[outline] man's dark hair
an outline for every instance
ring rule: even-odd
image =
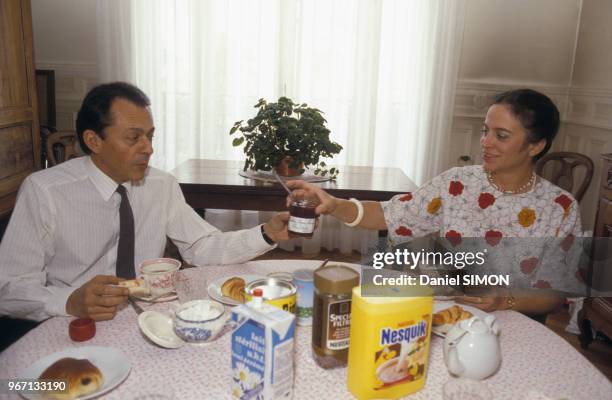
[[[519,120],[527,132],[527,141],[530,143],[537,143],[544,139],[546,142],[544,149],[534,157],[534,162],[541,158],[548,152],[559,129],[560,121],[560,116],[557,108],[550,98],[543,94],[534,90],[528,89],[518,89],[505,92],[500,94],[495,97],[494,104],[501,104],[508,105],[513,113]]]
[[[90,90],[83,101],[77,117],[76,126],[77,133],[80,145],[83,151],[87,154],[91,154],[91,150],[87,146],[84,141],[83,134],[85,130],[91,130],[104,140],[104,129],[112,124],[113,121],[110,109],[114,100],[119,98],[124,99],[144,108],[150,106],[150,101],[146,94],[134,85],[124,82],[113,82],[99,85]]]

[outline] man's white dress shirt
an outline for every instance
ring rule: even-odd
[[[25,179],[20,189],[18,200],[0,247],[0,315],[39,320],[58,315],[66,315],[65,307],[69,294],[96,275],[114,275],[119,234],[119,212],[120,196],[116,191],[118,184],[95,166],[90,157],[85,156],[62,163],[55,167],[34,173]],[[172,175],[150,167],[143,181],[125,183],[134,216],[135,232],[135,268],[144,260],[163,256],[167,236],[176,244],[183,258],[193,265],[241,263],[273,249],[263,238],[259,226],[244,230],[222,233],[202,219],[185,201],[177,181]]]

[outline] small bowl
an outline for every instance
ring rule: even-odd
[[[209,300],[194,300],[183,304],[176,309],[174,320],[174,330],[177,335],[186,342],[199,344],[210,342],[216,339],[228,320],[229,314],[225,312],[225,307],[221,304],[217,302]],[[186,317],[183,312],[191,308],[198,307],[205,307],[207,306],[219,312],[217,316],[209,318],[203,317],[192,318]]]
[[[69,325],[69,335],[72,340],[79,342],[86,341],[94,337],[96,333],[95,321],[89,318],[77,318],[79,319],[72,320]]]

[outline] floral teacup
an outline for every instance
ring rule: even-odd
[[[177,260],[168,258],[158,258],[156,259],[152,259],[142,262],[139,268],[141,274],[144,280],[146,286],[150,289],[152,297],[159,297],[170,293],[175,290],[173,280],[175,274],[179,269],[181,265],[181,262]]]

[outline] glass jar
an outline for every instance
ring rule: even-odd
[[[314,291],[313,314],[312,343],[312,352],[315,362],[324,369],[343,367],[347,365],[350,331],[351,303],[352,289],[359,284],[359,273],[349,267],[338,265],[328,265],[318,269],[314,273]]]
[[[291,203],[289,210],[290,216],[288,224],[288,230],[291,235],[300,237],[311,238],[315,229],[316,217],[315,210],[316,204],[305,199],[295,200]]]

